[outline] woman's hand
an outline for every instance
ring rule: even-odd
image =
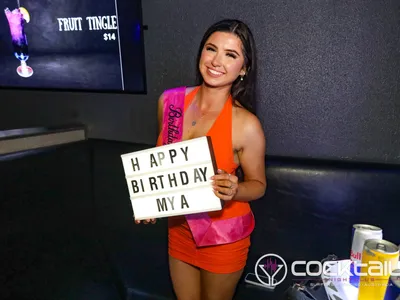
[[[233,199],[237,192],[238,188],[238,177],[234,175],[230,174],[229,175],[226,171],[218,169],[218,174],[211,177],[211,180],[213,180],[213,186],[214,194],[222,200],[229,201]]]
[[[143,224],[150,224],[148,223],[154,224],[156,223],[156,219],[146,219],[148,220],[143,220]],[[141,221],[139,220],[135,220],[136,225],[137,224],[140,224]]]

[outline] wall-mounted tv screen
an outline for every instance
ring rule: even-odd
[[[0,0],[1,7],[0,14],[0,87],[100,91],[105,91],[135,93],[146,93],[146,83],[142,18],[142,9],[140,0]]]

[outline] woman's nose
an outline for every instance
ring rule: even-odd
[[[216,67],[221,65],[220,59],[220,55],[217,53],[214,57],[212,61],[212,65]]]

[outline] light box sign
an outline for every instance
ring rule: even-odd
[[[216,174],[216,165],[210,137],[201,137],[190,140],[157,147],[121,155],[124,171],[135,219],[139,220],[191,214],[195,213],[222,210],[221,200],[213,193],[210,177]]]

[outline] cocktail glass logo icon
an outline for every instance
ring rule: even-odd
[[[288,268],[286,263],[284,259],[278,255],[274,254],[266,254],[259,258],[255,265],[255,275],[259,282],[263,284],[272,288],[278,285],[283,282],[287,275]]]

